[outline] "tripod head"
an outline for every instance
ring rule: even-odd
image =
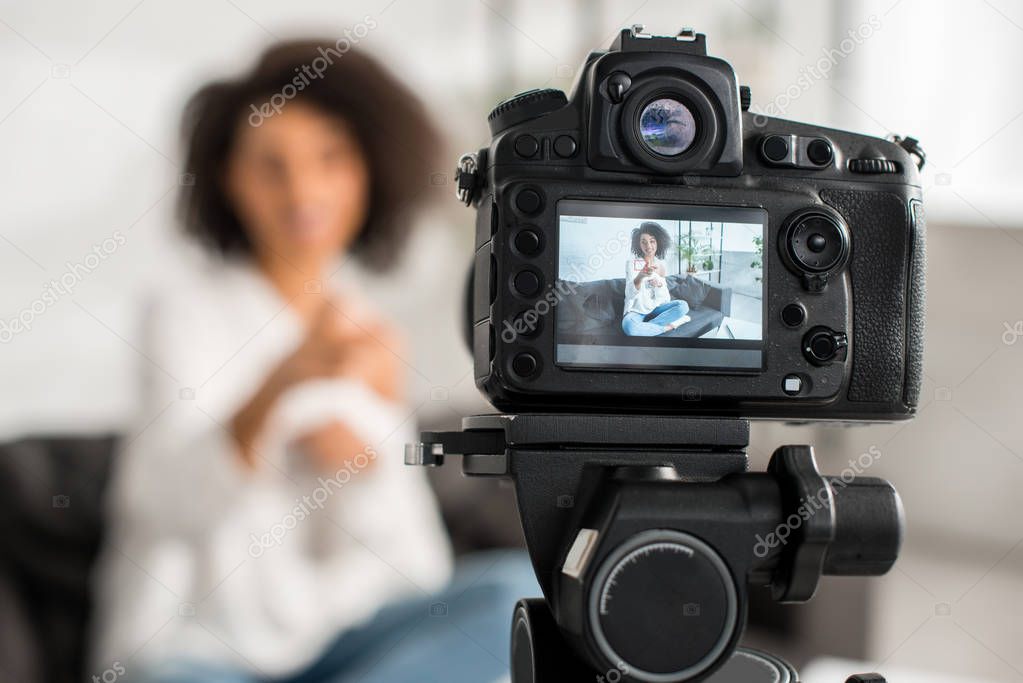
[[[899,496],[888,482],[874,478],[821,476],[809,446],[783,446],[774,453],[766,473],[747,472],[748,421],[739,419],[628,415],[520,414],[468,417],[461,432],[426,432],[406,449],[406,464],[441,465],[448,454],[463,454],[463,471],[470,476],[501,476],[513,480],[527,547],[546,602],[522,601],[516,608],[513,625],[513,683],[613,680],[662,683],[711,679],[717,681],[797,680],[790,666],[767,654],[736,650],[745,623],[748,585],[770,585],[775,600],[798,603],[811,599],[821,575],[880,575],[893,566],[901,542],[903,518]]]

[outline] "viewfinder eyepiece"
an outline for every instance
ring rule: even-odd
[[[641,112],[639,122],[641,139],[650,151],[663,156],[676,156],[688,150],[698,136],[696,119],[689,107],[674,98],[659,98],[648,103]]]

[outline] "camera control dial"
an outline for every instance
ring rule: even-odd
[[[610,664],[628,672],[631,680],[655,682],[685,681],[700,675],[718,663],[739,627],[738,598],[734,581],[724,561],[712,547],[692,535],[670,529],[653,529],[635,535],[612,551],[597,569],[589,597],[589,628],[597,647]]]
[[[563,91],[551,88],[527,90],[498,104],[488,115],[488,123],[492,135],[496,135],[502,131],[531,119],[539,117],[566,106],[568,102],[566,95]]]
[[[786,220],[779,246],[783,260],[790,270],[803,278],[804,286],[811,291],[821,291],[826,287],[829,277],[842,269],[850,257],[850,235],[844,220],[838,214],[820,207],[813,207],[796,212]]]

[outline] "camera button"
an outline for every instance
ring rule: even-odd
[[[767,161],[774,163],[778,163],[782,162],[788,157],[790,149],[788,140],[784,137],[779,135],[772,135],[765,138],[762,144],[761,153]]]
[[[531,256],[537,254],[541,250],[542,244],[542,239],[539,233],[531,229],[525,229],[518,232],[514,238],[514,245],[517,250],[524,255]]]
[[[574,156],[577,149],[577,144],[574,138],[568,135],[561,135],[554,140],[553,147],[555,152],[559,157],[566,158]]]
[[[527,188],[520,191],[516,196],[515,201],[515,205],[518,210],[525,214],[535,214],[539,212],[543,206],[543,198],[537,190],[531,188]]]
[[[784,377],[783,382],[783,391],[788,395],[796,395],[800,393],[802,389],[802,380],[800,376],[793,374],[791,374]]]
[[[533,338],[538,337],[543,328],[543,319],[535,309],[528,309],[517,314],[514,318],[511,329],[513,334],[528,338]]]
[[[834,356],[836,352],[836,345],[833,339],[827,335],[820,335],[813,338],[808,346],[808,353],[817,360],[822,361],[828,360]]]
[[[515,356],[511,365],[513,372],[520,377],[529,377],[535,374],[539,366],[537,358],[532,353],[524,352]]]
[[[529,270],[525,270],[518,273],[514,276],[513,285],[517,293],[525,297],[532,297],[541,291],[542,283],[540,277],[537,273]]]
[[[540,146],[536,138],[531,135],[525,134],[516,137],[514,144],[514,148],[517,155],[524,158],[532,158],[538,153]]]
[[[834,155],[832,147],[828,141],[824,139],[819,138],[811,141],[808,145],[806,150],[808,159],[813,163],[819,166],[825,166],[831,163]]]
[[[820,233],[814,233],[807,238],[806,243],[807,247],[814,253],[821,253],[828,247],[828,241],[826,237]]]
[[[823,326],[812,328],[803,338],[803,352],[808,361],[819,366],[827,364],[842,357],[848,345],[848,339],[845,333],[835,331]]]
[[[806,313],[805,309],[801,304],[795,303],[790,303],[783,308],[781,314],[782,321],[786,326],[795,328],[803,324],[806,318]]]

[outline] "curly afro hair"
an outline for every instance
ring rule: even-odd
[[[647,234],[651,236],[656,240],[657,247],[655,254],[657,258],[662,259],[665,255],[672,245],[672,240],[668,232],[659,223],[647,221],[643,223],[632,231],[631,245],[631,249],[634,255],[638,258],[643,258],[644,255],[640,247],[640,239],[643,234]]]
[[[260,101],[293,87],[297,99],[349,124],[360,142],[370,170],[370,202],[367,218],[351,247],[352,253],[365,263],[382,269],[393,265],[399,253],[395,246],[405,244],[411,229],[410,212],[421,203],[442,139],[418,98],[377,61],[355,49],[339,54],[333,40],[286,41],[267,48],[250,72],[239,78],[208,83],[194,94],[184,111],[183,130],[186,147],[185,170],[191,180],[183,188],[178,202],[186,233],[213,251],[225,254],[251,254],[254,246],[225,194],[220,181],[241,124]],[[321,61],[330,54],[332,64],[316,79],[308,80],[302,89],[294,88],[301,67]]]

